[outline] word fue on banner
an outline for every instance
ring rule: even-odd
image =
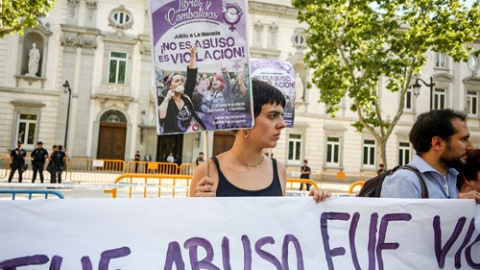
[[[225,235],[222,239],[220,249],[216,250],[208,239],[200,237],[192,237],[186,240],[183,245],[188,251],[188,260],[184,260],[179,241],[171,241],[168,245],[163,270],[169,270],[178,269],[183,270],[187,269],[185,261],[190,262],[191,269],[231,270],[230,255],[230,240]],[[461,258],[462,254],[465,255],[467,265],[473,269],[480,269],[480,263],[475,262],[473,258],[479,258],[473,254],[472,247],[480,242],[480,234],[478,234],[473,242],[469,243],[475,230],[474,218],[466,228],[467,218],[463,217],[458,219],[454,230],[443,246],[441,216],[435,216],[432,223],[434,238],[435,255],[439,269],[445,269],[445,258],[450,252],[454,252],[454,264],[456,269],[462,269]],[[242,235],[241,240],[243,248],[244,265],[242,269],[253,269],[252,258],[255,255],[273,265],[277,269],[289,269],[290,258],[295,257],[296,269],[305,269],[301,244],[297,237],[291,234],[286,234],[281,242],[281,256],[278,257],[267,251],[266,245],[275,245],[277,239],[271,236],[262,237],[256,241],[253,246],[250,238],[246,235]],[[409,213],[389,213],[379,217],[378,213],[372,213],[370,217],[370,224],[368,234],[368,269],[385,269],[382,256],[382,250],[397,250],[401,244],[393,242],[385,243],[389,222],[409,222],[413,216]],[[367,268],[361,267],[358,258],[355,237],[358,223],[361,217],[359,212],[351,214],[343,212],[323,212],[320,217],[320,228],[324,250],[323,251],[329,270],[336,269],[333,261],[334,257],[346,255],[346,249],[342,247],[331,248],[331,242],[335,242],[328,234],[329,222],[350,221],[348,235],[349,239],[352,268],[358,270]],[[63,257],[56,255],[52,256],[51,262],[47,255],[34,255],[15,258],[0,262],[0,269],[8,270],[23,266],[34,265],[45,265],[50,262],[48,270],[61,270]],[[101,253],[98,265],[98,270],[109,270],[110,261],[116,259],[121,260],[133,253],[129,247],[125,246],[119,248],[108,250]],[[83,270],[93,270],[93,265],[89,256],[84,256],[79,260]],[[465,227],[467,232],[459,249],[455,251],[449,250],[458,239]],[[221,254],[222,260],[222,266],[214,264],[215,254]],[[293,247],[295,256],[289,254]],[[199,258],[199,254],[205,254],[204,258]]]

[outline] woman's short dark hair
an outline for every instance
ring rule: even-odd
[[[280,90],[273,86],[265,82],[254,79],[252,79],[252,88],[254,108],[254,117],[257,117],[260,113],[263,105],[268,104],[277,105],[281,105],[283,109],[286,103],[285,98]]]
[[[458,167],[459,174],[457,178],[457,187],[460,191],[463,185],[463,181],[464,179],[473,181],[477,181],[478,173],[480,170],[480,149],[475,149],[477,150],[469,151],[467,154],[466,163],[464,164],[459,168]]]
[[[421,154],[429,151],[432,146],[431,141],[434,136],[438,136],[444,140],[449,141],[454,134],[458,132],[450,121],[453,119],[458,118],[464,122],[466,119],[466,114],[450,109],[445,109],[441,110],[435,110],[420,114],[412,128],[409,135],[409,139],[417,153]]]

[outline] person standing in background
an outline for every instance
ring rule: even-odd
[[[198,157],[197,158],[195,162],[196,164],[197,167],[200,163],[205,161],[204,158],[204,153],[202,152],[200,152]]]
[[[53,145],[51,154],[50,155],[48,159],[49,160],[49,164],[47,166],[47,170],[50,174],[51,178],[50,179],[50,183],[52,184],[56,184],[57,180],[57,174],[55,160],[55,155],[57,154],[58,150],[58,149],[57,145]]]
[[[380,163],[382,164],[379,164],[379,169],[377,171],[378,176],[379,175],[383,173],[384,171],[385,173],[385,169],[384,164]]]
[[[34,183],[36,179],[37,173],[38,172],[39,174],[41,183],[45,182],[44,181],[44,179],[43,172],[45,163],[48,158],[49,155],[47,150],[43,148],[43,143],[44,142],[40,141],[37,143],[37,147],[31,154],[31,158],[33,159],[32,164],[33,168],[33,172],[32,183]]]
[[[18,141],[16,149],[12,150],[10,155],[11,161],[11,171],[8,180],[9,184],[11,182],[14,174],[17,169],[20,177],[18,179],[20,184],[22,181],[23,168],[21,167],[25,165],[26,150],[24,150],[22,146],[22,142]]]
[[[135,166],[135,173],[139,172],[138,171],[138,163],[140,162],[141,158],[140,151],[136,151],[135,158],[134,156]]]
[[[173,163],[175,160],[175,156],[174,158],[173,152],[169,152],[171,153],[167,156],[166,161],[170,163]]]
[[[59,184],[62,182],[62,176],[63,170],[64,172],[66,168],[65,163],[67,158],[68,158],[66,153],[64,150],[62,145],[59,145],[58,147],[58,151],[55,153],[54,158],[54,162],[57,175],[57,180]]]
[[[303,179],[310,179],[311,169],[308,165],[308,161],[306,160],[304,160],[304,163],[302,167],[301,168],[301,173],[300,178]],[[306,183],[306,190],[309,191],[310,189],[311,184]],[[303,189],[303,183],[301,183],[299,191]]]

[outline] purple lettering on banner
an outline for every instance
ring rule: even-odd
[[[53,255],[50,265],[49,270],[60,270],[63,259],[62,257],[55,255],[54,257]]]
[[[101,270],[108,270],[108,267],[111,259],[113,259],[128,256],[131,252],[130,248],[125,246],[125,247],[118,248],[105,251],[101,253],[101,256],[98,269]]]
[[[393,214],[387,214],[382,217],[380,225],[378,243],[376,248],[376,252],[379,270],[384,270],[384,265],[382,255],[382,250],[389,249],[394,250],[401,246],[397,243],[385,243],[386,236],[387,232],[388,224],[391,221],[410,221],[413,215],[406,213],[395,213]]]
[[[475,269],[480,269],[480,261],[478,262],[474,262],[472,257],[472,247],[476,244],[480,244],[480,234],[478,234],[475,240],[467,247],[465,252],[467,264],[471,267]],[[479,259],[478,253],[476,253],[475,258],[478,259]]]
[[[475,229],[475,221],[473,218],[470,223],[470,225],[467,231],[467,233],[462,244],[455,254],[455,267],[456,269],[460,269],[461,267],[461,257],[462,251],[466,246],[470,240],[472,236]]]
[[[251,244],[249,239],[247,235],[242,235],[242,241],[244,252],[244,260],[245,264],[244,266],[244,270],[251,270],[252,268],[252,255]]]
[[[445,264],[445,258],[450,249],[460,234],[466,222],[466,218],[462,217],[458,220],[454,230],[452,234],[445,244],[445,245],[442,249],[442,234],[440,216],[435,216],[433,221],[434,239],[434,243],[435,253],[437,261],[439,268],[443,269]]]
[[[378,217],[378,213],[372,213],[371,216],[370,220],[369,237],[368,249],[369,259],[368,257],[369,265],[369,270],[375,270],[375,255],[376,237],[377,231]]]
[[[265,260],[273,264],[278,270],[282,270],[282,266],[279,260],[272,254],[263,250],[262,249],[263,246],[267,244],[274,244],[275,242],[276,241],[272,238],[274,237],[267,236],[267,237],[260,238],[255,244],[255,250],[258,255]]]
[[[87,256],[85,256],[81,258],[82,270],[92,270],[93,268],[90,258]]]
[[[289,270],[289,265],[288,260],[289,256],[288,251],[289,243],[292,243],[295,249],[297,261],[297,270],[303,270],[304,268],[303,255],[301,248],[300,243],[294,235],[288,234],[286,235],[285,235],[282,247],[282,260],[283,268],[281,269],[288,270]]]
[[[207,239],[198,237],[194,237],[189,239],[184,243],[184,247],[189,249],[189,253],[192,270],[206,269],[213,270],[220,270],[220,268],[216,266],[212,263],[214,255],[213,248],[211,244]],[[198,255],[198,251],[197,249],[199,246],[205,249],[206,253],[206,257],[202,260],[199,261]]]
[[[0,262],[0,269],[7,270],[15,270],[16,268],[17,267],[22,266],[35,265],[39,265],[46,264],[49,260],[49,258],[45,255],[34,255],[32,256],[28,256],[11,259],[3,261]]]
[[[223,265],[223,269],[226,270],[231,270],[230,261],[229,241],[230,240],[226,237],[223,237],[222,242],[222,251]]]
[[[357,251],[356,253],[355,239],[356,231],[360,215],[358,212],[355,212],[352,217],[352,219],[349,231],[349,241],[352,259],[352,260],[355,270],[361,270],[358,260]]]
[[[182,258],[180,247],[179,243],[175,241],[169,243],[167,251],[165,264],[164,266],[164,270],[172,270],[173,268],[173,263],[175,263],[176,269],[177,270],[185,270],[185,264]]]
[[[336,256],[340,256],[345,254],[345,248],[341,247],[330,249],[328,230],[328,226],[327,221],[330,220],[341,220],[346,221],[350,219],[350,214],[346,213],[332,212],[326,212],[321,214],[320,221],[320,225],[324,248],[327,263],[329,270],[334,269],[333,261],[332,257]]]

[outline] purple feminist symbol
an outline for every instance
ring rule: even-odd
[[[233,67],[235,70],[239,70],[241,67],[240,63],[242,62],[242,59],[237,59],[239,60],[234,60],[235,63],[234,63]]]
[[[233,32],[236,28],[233,26],[236,25],[240,20],[242,15],[242,11],[237,5],[231,4],[226,4],[226,5],[223,9],[223,16],[226,23],[230,25],[229,29]]]

